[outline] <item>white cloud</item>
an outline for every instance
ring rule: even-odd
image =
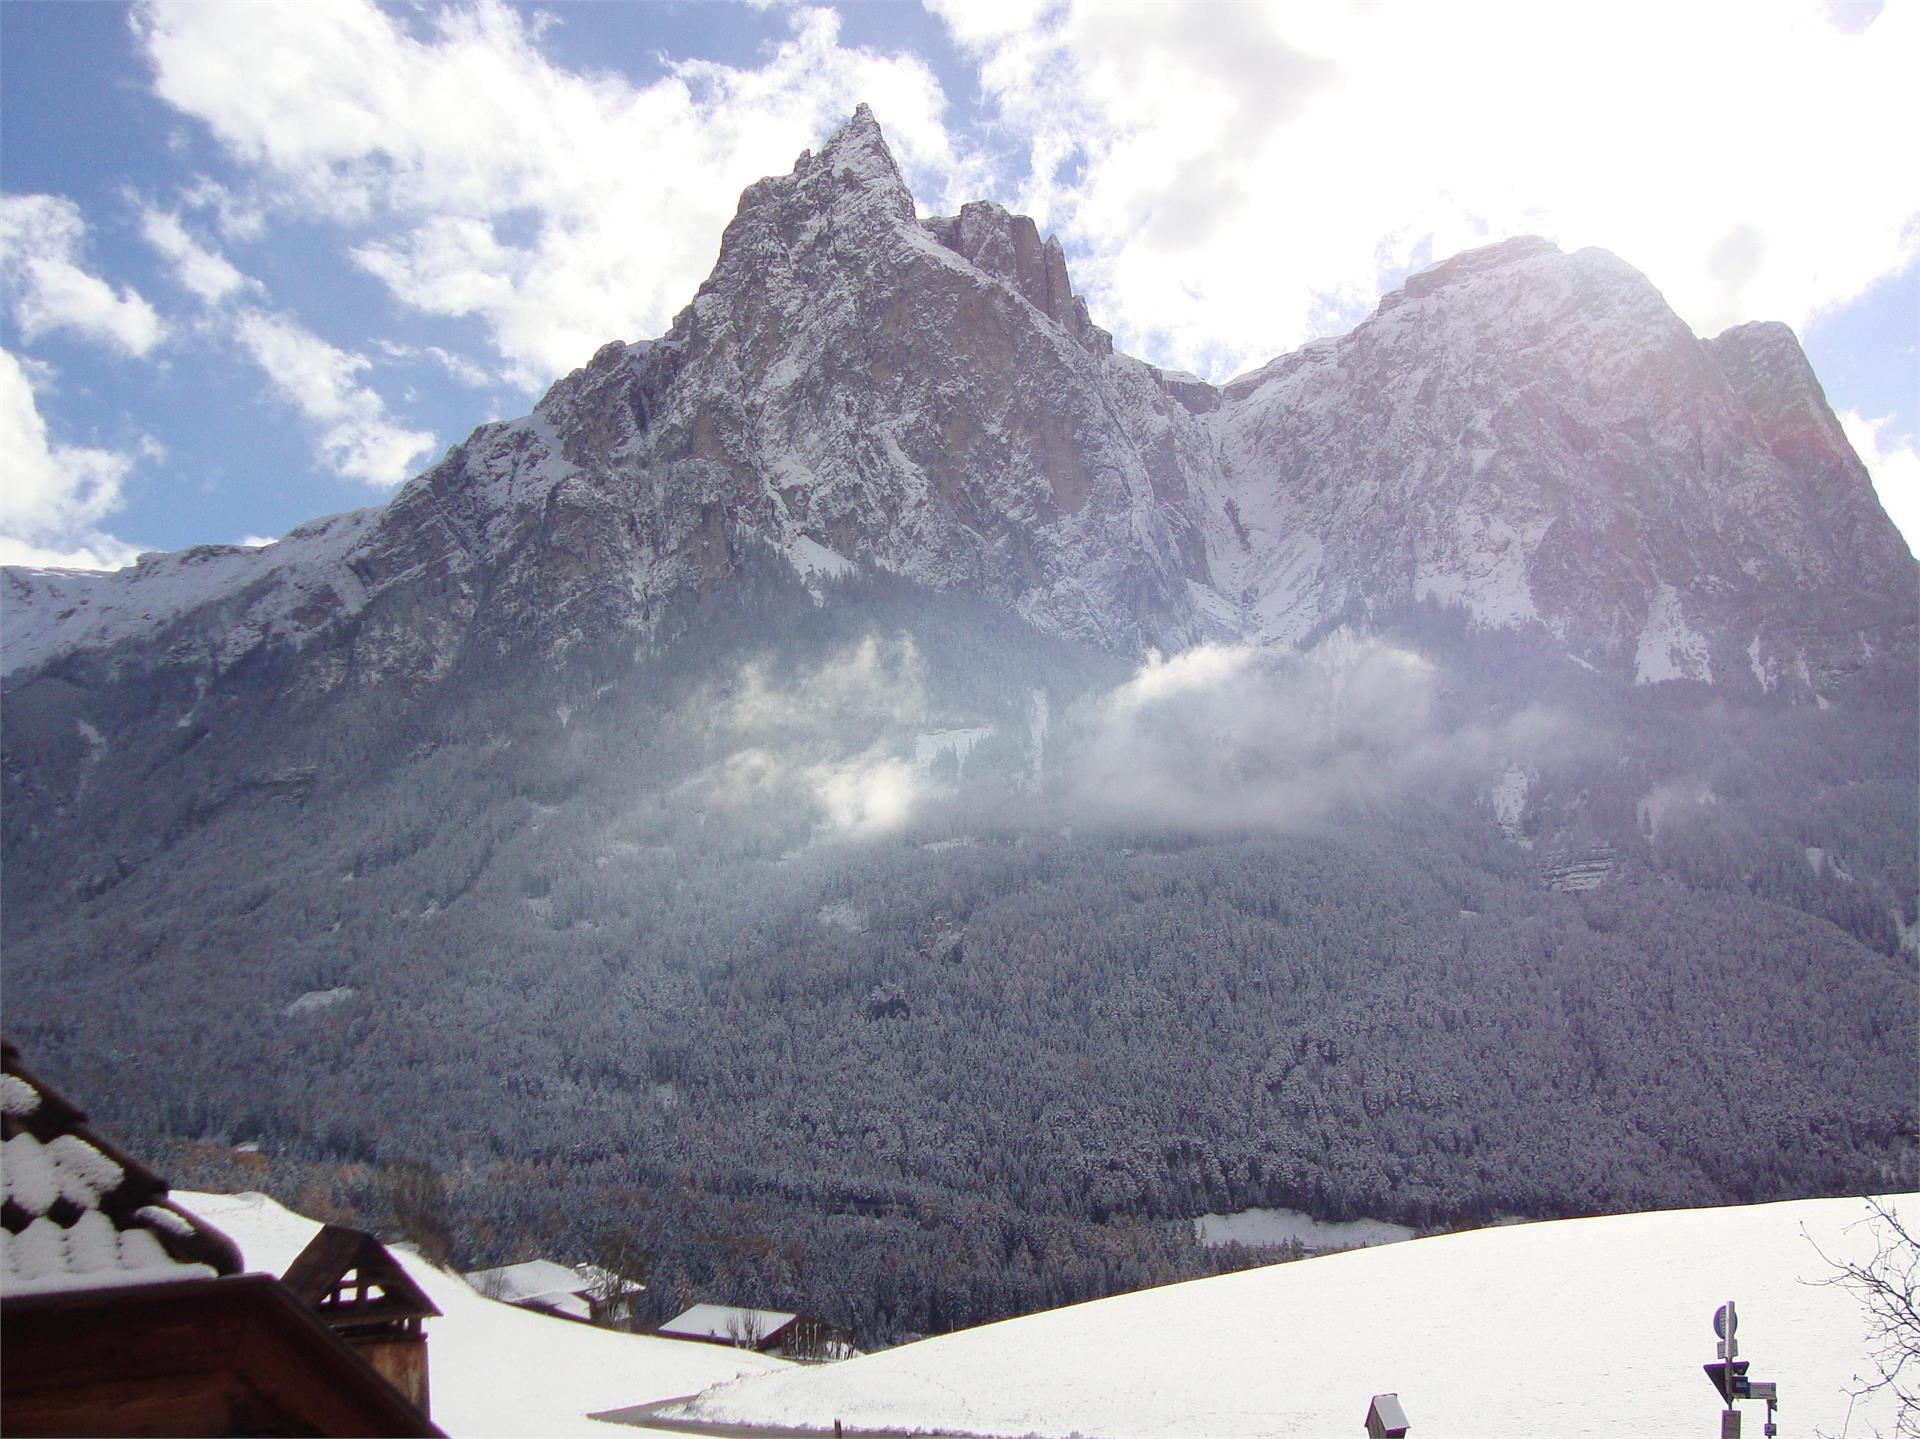
[[[340,475],[383,487],[400,483],[411,474],[416,460],[433,449],[433,434],[401,428],[388,417],[381,396],[356,381],[370,361],[334,347],[288,316],[247,309],[234,318],[234,336],[280,391],[317,429],[321,457]]]
[[[339,475],[381,487],[400,483],[413,472],[414,461],[434,447],[433,434],[404,428],[389,417],[382,397],[357,379],[371,364],[365,357],[333,347],[289,314],[225,304],[239,295],[265,300],[266,286],[240,270],[220,252],[193,237],[177,213],[143,205],[140,215],[141,232],[148,245],[169,262],[177,282],[207,306],[211,332],[235,343],[258,364],[276,390],[315,427],[321,459]],[[453,368],[458,359],[437,348],[431,352]],[[387,346],[389,352],[413,357],[420,352]]]
[[[109,536],[96,536],[100,543],[92,544],[83,543],[73,548],[40,546],[0,532],[0,565],[44,569],[113,570],[132,564],[138,556],[137,549]]]
[[[1139,672],[1108,695],[1106,705],[1116,715],[1128,715],[1148,705],[1217,686],[1233,677],[1255,659],[1255,652],[1247,647],[1203,644],[1165,660],[1157,650],[1150,651]]]
[[[243,290],[259,291],[262,287],[237,269],[225,256],[195,241],[187,232],[177,214],[146,207],[141,214],[141,232],[148,245],[170,262],[176,280],[181,286],[208,304],[216,304]]]
[[[1601,245],[1643,270],[1701,333],[1759,317],[1796,324],[1852,298],[1920,253],[1915,188],[1892,179],[1910,169],[1909,136],[1920,131],[1920,6],[1890,6],[1858,34],[1841,33],[1814,0],[1643,8],[1521,4],[1434,5],[1416,0],[1361,6],[1261,3],[1188,9],[1079,3],[997,18],[959,0],[929,0],[979,66],[983,89],[1007,130],[1025,139],[1029,167],[1021,203],[1068,240],[1097,320],[1152,357],[1222,376],[1348,322],[1396,268],[1513,233],[1540,232],[1566,246]]]
[[[13,318],[27,341],[62,330],[138,357],[149,353],[162,337],[163,328],[151,305],[134,290],[124,287],[118,291],[80,264],[87,229],[78,206],[61,195],[0,195],[0,284],[11,297]]]
[[[896,832],[910,821],[926,796],[920,775],[908,761],[876,749],[855,757],[811,766],[804,771],[804,779],[833,829],[850,838],[869,839]]]
[[[424,351],[429,358],[455,380],[472,388],[488,389],[495,381],[495,377],[470,361],[439,346],[427,346]]]
[[[1091,822],[1204,831],[1311,826],[1348,807],[1477,787],[1503,766],[1535,753],[1585,742],[1571,727],[1544,711],[1528,710],[1489,722],[1450,712],[1442,693],[1442,676],[1430,660],[1384,641],[1338,631],[1304,656],[1244,646],[1206,646],[1166,662],[1154,655],[1128,682],[1068,712],[1050,762],[1067,816]]]
[[[929,718],[926,667],[910,634],[886,638],[871,634],[812,663],[789,667],[771,661],[741,665],[725,685],[704,692],[688,711],[699,731],[751,742],[706,767],[690,784],[689,794],[743,814],[805,816],[823,832],[852,839],[875,838],[898,831],[949,792],[908,756],[912,734]]]
[[[579,74],[554,65],[540,52],[540,27],[493,0],[429,12],[420,39],[366,0],[327,5],[213,7],[156,1],[137,11],[134,28],[152,63],[159,96],[204,123],[259,184],[274,187],[280,204],[337,225],[355,259],[406,304],[433,313],[481,318],[515,383],[534,389],[581,362],[608,339],[657,335],[711,267],[716,239],[747,182],[788,168],[805,137],[821,135],[864,98],[875,106],[904,165],[936,204],[958,198],[961,177],[978,174],[957,157],[941,121],[945,96],[919,59],[842,46],[831,11],[794,9],[787,37],[751,70],[703,62],[670,62],[666,76],[642,88],[614,74]]]
[[[926,666],[911,635],[902,633],[889,640],[871,634],[798,674],[775,674],[763,663],[744,664],[736,676],[733,691],[714,705],[730,728],[752,732],[823,730],[849,725],[914,725],[925,719],[928,707]]]
[[[823,748],[839,751],[839,746],[817,735],[806,741],[791,740],[775,748],[755,746],[732,752],[692,777],[683,791],[696,804],[714,804],[744,816],[806,816],[816,829],[840,838],[870,839],[896,832],[948,791],[930,781],[914,764],[881,742],[855,753],[838,752],[816,758],[812,751]]]
[[[114,451],[53,443],[39,410],[28,371],[14,354],[0,349],[0,453],[6,456],[6,483],[0,486],[0,563],[108,570],[132,562],[137,551],[97,528],[121,503],[121,484],[133,466],[131,457]]]
[[[258,205],[234,193],[231,189],[208,177],[199,176],[181,192],[181,202],[189,208],[210,212],[221,235],[229,241],[252,241],[261,237],[265,229],[265,217]]]
[[[498,377],[464,357],[439,346],[431,345],[420,347],[384,339],[374,341],[374,347],[390,361],[412,364],[428,361],[457,381],[471,388],[486,389],[498,382]]]
[[[1882,506],[1906,541],[1910,551],[1920,556],[1920,452],[1916,452],[1913,435],[1894,433],[1892,417],[1870,418],[1850,409],[1839,416],[1845,434],[1870,475]]]

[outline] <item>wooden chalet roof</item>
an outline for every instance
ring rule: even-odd
[[[281,1282],[293,1295],[334,1326],[382,1323],[439,1316],[441,1312],[373,1234],[332,1223],[323,1227],[282,1276]]]
[[[14,1045],[0,1041],[0,1299],[233,1275],[243,1268],[238,1249],[226,1236],[170,1203],[166,1181],[93,1129],[82,1111],[25,1068]]]

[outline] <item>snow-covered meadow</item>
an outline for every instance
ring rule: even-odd
[[[669,1412],[679,1417],[720,1422],[1012,1436],[1125,1436],[1129,1439],[1263,1439],[1361,1433],[1371,1395],[1397,1391],[1417,1436],[1699,1436],[1717,1432],[1719,1403],[1700,1367],[1715,1358],[1711,1316],[1729,1298],[1738,1304],[1740,1357],[1752,1360],[1751,1378],[1778,1382],[1782,1433],[1856,1438],[1893,1431],[1893,1405],[1883,1397],[1854,1402],[1849,1394],[1870,1371],[1864,1316],[1852,1295],[1821,1283],[1830,1259],[1870,1257],[1873,1241],[1861,1199],[1824,1199],[1517,1225],[1424,1239],[1181,1284],[989,1325],[821,1369],[795,1369],[727,1384]],[[1759,1434],[1764,1406],[1748,1404],[1747,1432]],[[1920,1194],[1893,1201],[1905,1216],[1920,1214]]]

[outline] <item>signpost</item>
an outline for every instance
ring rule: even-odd
[[[1703,1365],[1704,1371],[1725,1404],[1721,1426],[1721,1439],[1740,1439],[1741,1413],[1735,1406],[1737,1401],[1747,1399],[1763,1400],[1768,1407],[1763,1433],[1769,1439],[1777,1435],[1775,1420],[1778,1399],[1776,1382],[1750,1380],[1747,1376],[1749,1361],[1736,1358],[1739,1348],[1736,1336],[1738,1322],[1735,1304],[1730,1300],[1715,1311],[1712,1327],[1719,1341],[1716,1346],[1717,1362]]]

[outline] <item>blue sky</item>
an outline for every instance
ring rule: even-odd
[[[269,539],[314,516],[377,503],[482,421],[517,414],[606,339],[656,335],[704,277],[740,189],[817,142],[862,99],[873,104],[925,212],[996,197],[1059,233],[1094,314],[1128,351],[1220,379],[1359,319],[1414,264],[1515,232],[1607,247],[1647,273],[1700,334],[1761,317],[1793,323],[1910,544],[1919,534],[1920,195],[1907,137],[1920,132],[1920,6],[1835,3],[1648,6],[1225,4],[1197,7],[1044,3],[658,4],[92,3],[6,0],[0,27],[0,562],[119,564],[140,550]]]

